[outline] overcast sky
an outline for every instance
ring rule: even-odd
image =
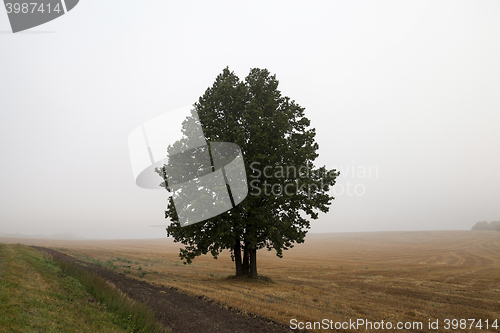
[[[243,79],[253,67],[265,68],[277,75],[282,93],[306,108],[320,146],[318,164],[337,167],[342,173],[333,192],[336,196],[329,213],[312,222],[311,232],[468,229],[479,220],[500,220],[500,1],[265,1],[178,1],[82,0],[71,12],[53,21],[22,33],[12,34],[5,9],[0,8],[0,233],[44,234],[69,233],[82,237],[115,238],[164,237],[164,229],[149,226],[166,224],[163,213],[166,203],[166,191],[141,189],[135,185],[128,152],[128,135],[140,124],[167,111],[195,103],[226,65]]]

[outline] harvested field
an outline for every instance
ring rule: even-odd
[[[283,260],[264,250],[258,252],[259,274],[268,278],[257,281],[229,278],[235,270],[227,252],[223,253],[217,261],[208,256],[197,258],[192,265],[183,265],[178,256],[178,245],[168,239],[92,241],[61,241],[0,238],[0,242],[22,242],[33,245],[49,246],[81,259],[90,261],[137,279],[162,286],[173,287],[193,296],[203,296],[216,302],[265,317],[289,325],[291,319],[313,322],[325,319],[342,322],[348,320],[365,319],[375,322],[423,322],[423,330],[411,330],[426,332],[429,320],[439,320],[439,331],[454,331],[444,329],[444,319],[482,319],[483,325],[481,330],[467,327],[467,331],[496,332],[495,328],[485,329],[484,321],[500,321],[500,232],[476,231],[430,231],[426,232],[395,232],[328,234],[310,234],[304,243],[285,253]]]

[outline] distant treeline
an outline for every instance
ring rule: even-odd
[[[0,237],[22,238],[26,238],[47,239],[53,239],[66,240],[83,239],[83,237],[77,236],[71,233],[64,233],[48,235],[38,234],[31,234],[31,235],[15,233],[6,233],[0,232]]]
[[[493,221],[489,222],[485,221],[482,221],[478,222],[473,226],[471,230],[495,230],[500,231],[500,221]]]

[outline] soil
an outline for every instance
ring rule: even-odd
[[[163,325],[174,333],[217,332],[237,333],[252,332],[263,332],[286,333],[295,332],[281,324],[268,319],[250,314],[243,314],[230,307],[224,308],[201,296],[193,297],[182,293],[173,288],[155,285],[128,277],[122,273],[117,273],[90,263],[82,261],[55,250],[42,247],[32,246],[38,250],[44,252],[63,261],[69,261],[88,271],[95,273],[113,284],[131,299],[148,304],[156,313]]]

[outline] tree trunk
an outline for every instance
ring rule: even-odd
[[[236,276],[243,276],[244,272],[242,263],[241,252],[241,247],[239,239],[236,241],[236,245],[235,245],[233,250],[234,254],[234,258],[236,269]]]
[[[253,278],[257,277],[257,264],[256,251],[258,251],[254,248],[250,249],[250,271],[249,276]]]
[[[244,275],[250,276],[250,253],[248,244],[245,241],[243,258],[242,269]]]

